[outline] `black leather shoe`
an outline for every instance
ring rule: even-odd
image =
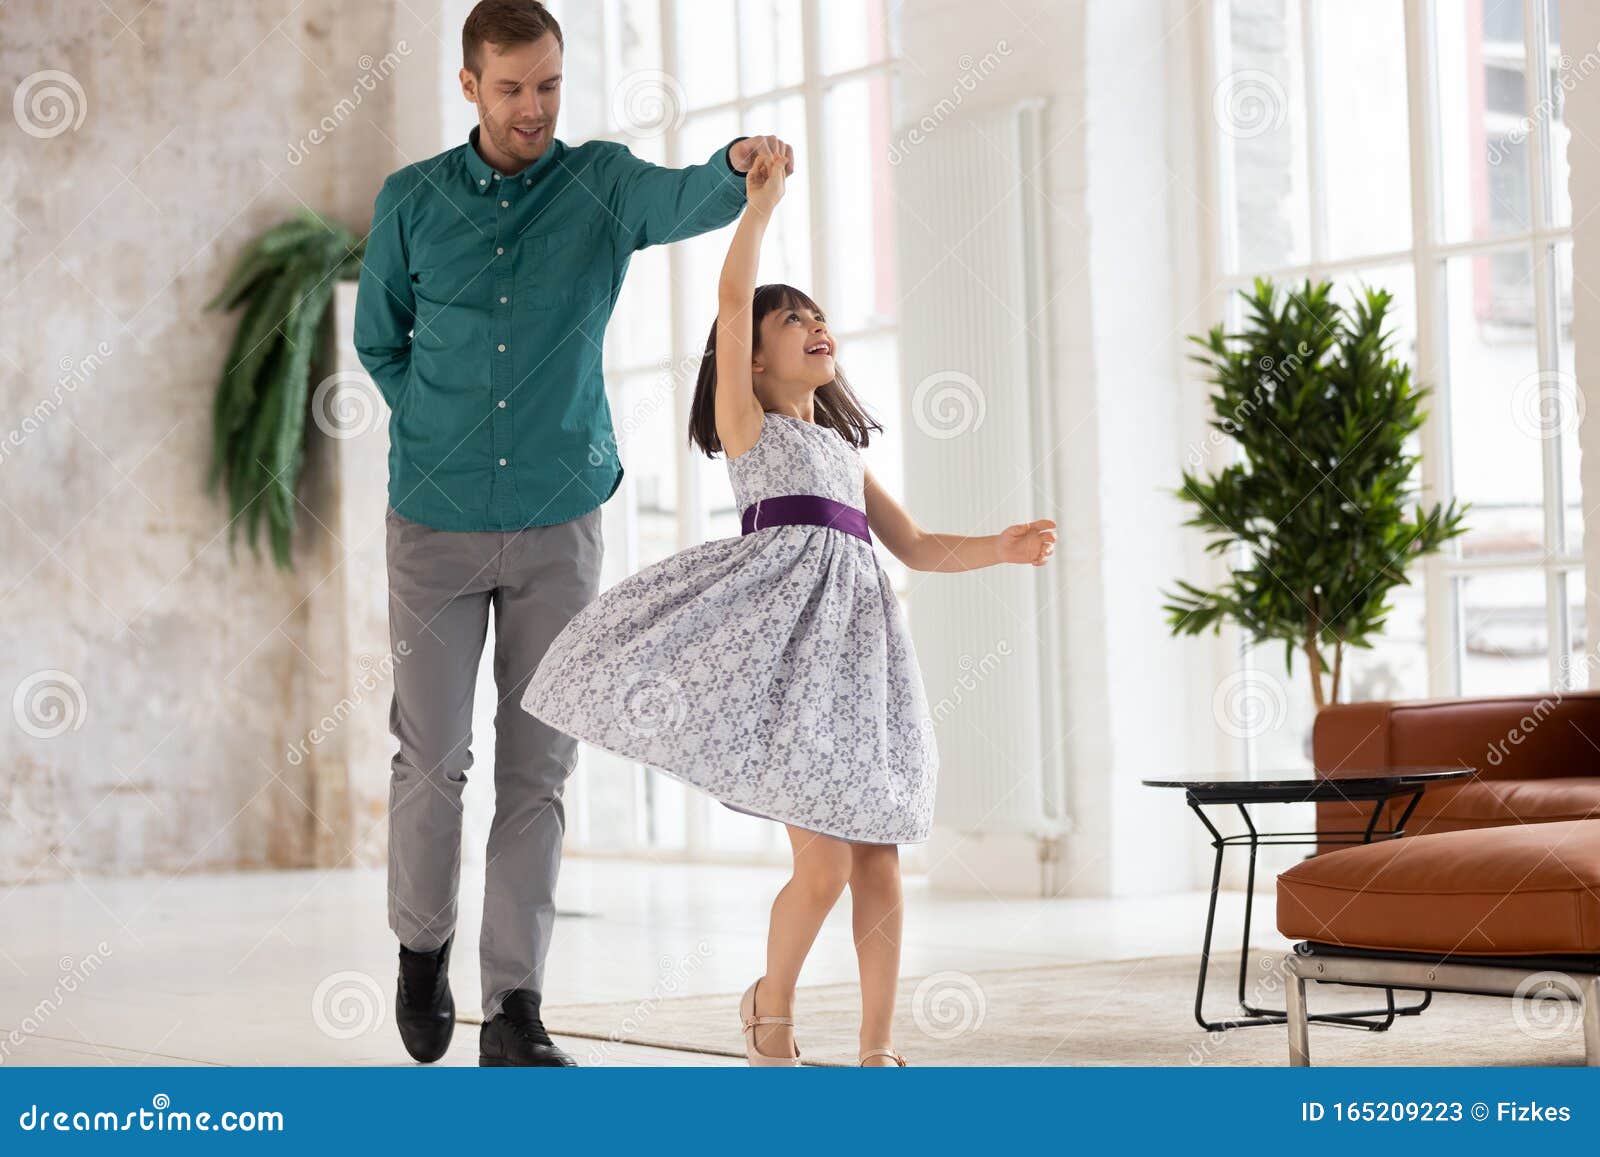
[[[576,1061],[551,1040],[540,1019],[540,994],[530,989],[514,989],[504,997],[501,1010],[481,1027],[479,1066],[576,1066]]]
[[[419,952],[400,945],[395,1019],[403,1042],[409,1054],[420,1063],[431,1063],[444,1055],[451,1041],[455,1020],[455,1007],[448,981],[448,963],[454,936],[453,932],[436,950]]]

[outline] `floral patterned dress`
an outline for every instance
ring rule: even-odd
[[[851,841],[886,844],[922,842],[931,828],[938,758],[931,720],[909,633],[873,544],[835,526],[779,525],[690,547],[621,580],[584,608],[554,640],[521,699],[521,707],[558,730],[692,784],[731,808]],[[811,493],[864,510],[864,466],[856,449],[830,428],[769,411],[755,446],[727,463],[738,509],[777,495]]]

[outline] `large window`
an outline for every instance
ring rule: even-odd
[[[1347,654],[1345,699],[1519,692],[1587,686],[1576,431],[1579,409],[1572,364],[1570,228],[1556,2],[1541,0],[1212,0],[1209,146],[1219,206],[1212,268],[1231,291],[1265,273],[1285,287],[1309,276],[1334,280],[1346,296],[1362,281],[1394,292],[1399,346],[1433,396],[1420,447],[1428,501],[1454,496],[1472,503],[1467,532],[1444,556],[1412,569],[1414,586],[1399,590],[1385,636],[1375,649]],[[1272,725],[1243,727],[1258,765],[1302,762],[1310,698],[1301,669],[1294,688],[1285,687],[1281,647],[1244,657]]]
[[[639,157],[672,167],[701,162],[738,134],[774,133],[795,145],[797,166],[763,249],[759,280],[788,282],[810,293],[825,308],[840,346],[839,365],[889,432],[863,455],[874,474],[896,491],[900,481],[894,254],[889,180],[890,102],[897,51],[895,16],[885,0],[606,0],[602,5],[553,4],[567,37],[564,116],[568,141],[600,137],[625,142]],[[711,234],[634,254],[604,350],[608,391],[627,477],[608,510],[605,585],[694,543],[739,533],[725,461],[690,452],[686,421],[703,348],[715,316],[717,280],[734,225]],[[585,770],[572,783],[573,841],[586,849],[757,858],[781,850],[779,826],[739,815],[666,777],[587,748]],[[906,579],[898,562],[883,554],[884,567],[902,590]]]

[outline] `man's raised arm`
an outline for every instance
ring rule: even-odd
[[[702,163],[681,168],[662,167],[641,159],[623,147],[616,150],[610,159],[615,174],[609,204],[635,249],[677,241],[719,228],[735,219],[745,206],[745,173],[732,167],[731,147],[746,137],[738,137]]]

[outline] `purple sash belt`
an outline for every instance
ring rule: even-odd
[[[872,543],[866,512],[823,496],[808,494],[793,494],[763,499],[745,508],[742,515],[742,534],[749,534],[759,529],[783,525],[815,525],[843,530],[868,543]]]

